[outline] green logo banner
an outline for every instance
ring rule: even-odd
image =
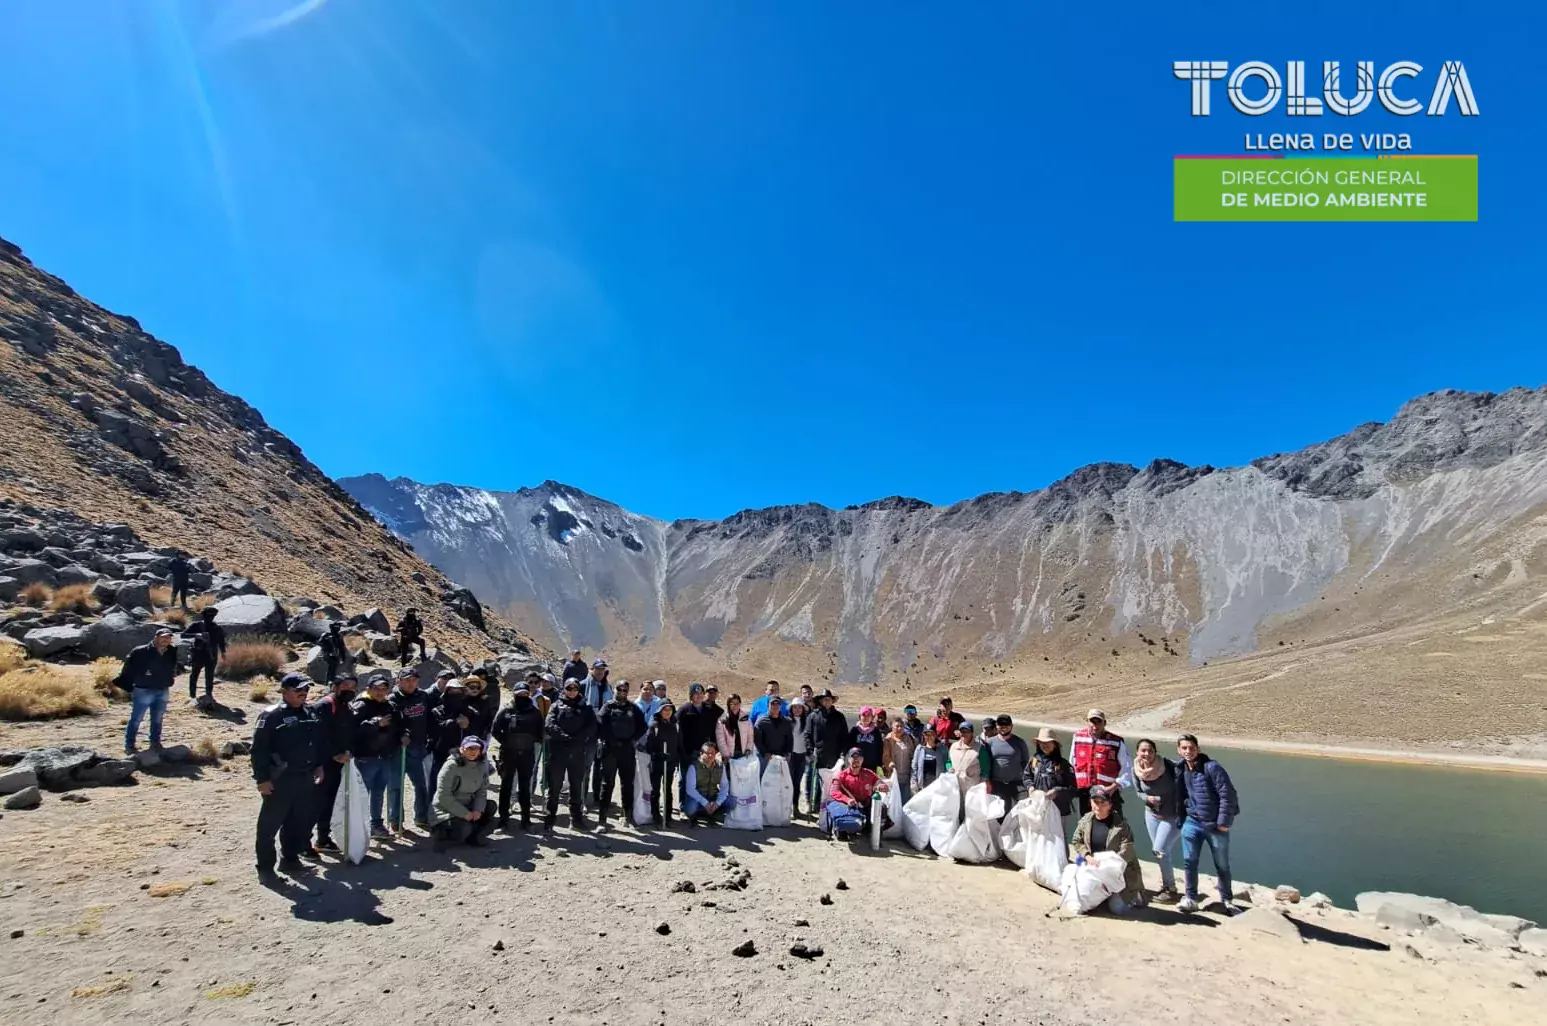
[[[1478,159],[1474,156],[1406,156],[1387,158],[1330,157],[1301,158],[1176,157],[1174,161],[1174,221],[1478,221]]]

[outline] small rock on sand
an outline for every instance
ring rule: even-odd
[[[732,950],[732,954],[738,957],[746,958],[751,957],[757,954],[754,942],[749,939],[736,947]]]
[[[671,928],[669,924],[663,921],[657,924],[654,928],[656,933],[663,936],[669,935],[671,932]]]
[[[8,810],[21,810],[37,808],[41,803],[41,793],[39,787],[35,785],[20,790],[6,798],[4,802],[4,808]]]
[[[803,943],[795,943],[789,950],[791,955],[804,959],[815,959],[824,955],[824,950],[819,946],[809,946]]]
[[[841,891],[849,889],[848,885],[844,879],[840,878],[835,885],[835,889]]]
[[[833,900],[830,894],[824,894],[819,898],[819,903],[825,906],[829,906],[833,904]]]

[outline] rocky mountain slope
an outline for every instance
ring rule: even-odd
[[[31,507],[67,510],[91,522],[122,524],[154,546],[180,546],[209,557],[235,575],[261,580],[275,594],[308,596],[349,608],[380,607],[398,616],[410,604],[422,610],[432,642],[468,659],[508,650],[543,651],[499,616],[485,618],[472,594],[454,583],[379,524],[246,402],[215,387],[201,371],[184,363],[176,349],[146,334],[132,318],[105,311],[30,263],[15,245],[0,239],[0,340],[0,425],[0,496]]]
[[[1224,660],[1301,658],[1318,645],[1357,643],[1367,655],[1504,618],[1521,618],[1526,631],[1547,617],[1547,387],[1495,394],[1445,392],[1414,399],[1387,424],[1367,424],[1326,443],[1223,470],[1158,460],[1147,466],[1090,465],[1040,491],[991,494],[941,507],[899,496],[837,511],[813,504],[744,511],[721,521],[656,521],[555,482],[510,493],[367,476],[340,481],[364,506],[438,566],[469,583],[496,608],[577,645],[628,653],[666,667],[727,666],[751,676],[770,674],[920,692],[976,684],[1073,713],[1087,699],[1132,692],[1131,710],[1176,682],[1213,680]],[[1406,671],[1393,659],[1400,683],[1392,714],[1405,741],[1436,740],[1435,710],[1458,678],[1435,662]],[[1296,731],[1368,739],[1371,727],[1337,727],[1359,687],[1349,680],[1340,701],[1259,726],[1255,737]],[[1534,733],[1547,731],[1529,679],[1510,667],[1493,679],[1463,688],[1469,702],[1519,694],[1519,714]],[[1304,662],[1274,679],[1304,677],[1314,670]]]

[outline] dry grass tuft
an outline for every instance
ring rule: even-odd
[[[22,588],[18,596],[18,601],[24,605],[39,608],[49,601],[52,595],[52,589],[41,582],[33,582]]]
[[[93,690],[92,682],[84,677],[67,674],[54,667],[43,664],[29,664],[0,675],[0,720],[15,721],[49,719],[95,713],[103,708],[102,698]]]
[[[22,666],[26,660],[25,650],[19,645],[0,640],[0,674],[7,673]]]
[[[117,977],[100,985],[77,987],[70,992],[71,998],[84,998],[99,997],[127,990],[131,987],[128,977]]]
[[[273,683],[270,679],[266,678],[251,683],[249,694],[250,701],[257,703],[267,702],[270,696]]]
[[[162,621],[180,628],[187,625],[191,615],[179,607],[171,607],[162,610],[160,617]]]
[[[261,674],[275,676],[287,662],[287,651],[284,645],[274,639],[260,639],[235,641],[229,645],[220,665],[220,674],[230,680],[244,680]]]
[[[156,586],[151,588],[149,592],[150,598],[153,608],[165,608],[171,606],[171,588],[167,586]]]
[[[362,636],[356,635],[344,635],[345,646],[351,654],[358,654],[367,648],[368,643],[367,639]]]
[[[189,600],[189,608],[192,613],[199,613],[205,608],[216,603],[216,597],[210,593],[198,595]]]
[[[206,737],[201,739],[192,746],[192,760],[197,763],[210,764],[217,762],[219,758],[217,747],[212,740]]]
[[[97,605],[92,596],[92,586],[85,584],[75,584],[62,587],[53,592],[48,604],[51,610],[63,612],[72,612],[83,615],[88,615],[96,611]]]
[[[209,999],[238,998],[245,997],[251,994],[255,988],[255,983],[251,981],[244,981],[225,985],[207,990],[204,996]]]
[[[127,694],[118,688],[115,683],[122,667],[122,661],[112,657],[98,657],[90,666],[90,674],[93,689],[99,694],[109,699],[127,699]]]
[[[184,893],[192,887],[192,883],[179,881],[156,884],[151,886],[146,893],[152,898],[161,898]]]

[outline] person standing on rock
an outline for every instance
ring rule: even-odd
[[[544,717],[532,697],[529,687],[523,684],[517,687],[509,704],[498,713],[493,723],[492,734],[499,745],[497,768],[500,776],[499,804],[498,809],[501,830],[508,830],[512,784],[516,785],[523,829],[530,829],[533,774],[538,751],[544,740]]]
[[[217,611],[212,605],[201,610],[199,618],[184,630],[184,638],[192,638],[193,644],[190,657],[189,698],[197,700],[197,686],[201,670],[206,671],[205,698],[212,703],[216,668],[228,648],[224,630],[216,621]]]
[[[1091,810],[1090,793],[1093,786],[1110,790],[1115,805],[1121,808],[1120,788],[1133,786],[1131,757],[1122,737],[1107,731],[1105,713],[1098,709],[1090,709],[1087,715],[1087,726],[1079,729],[1074,735],[1071,747],[1071,762],[1076,776],[1081,816]]]
[[[434,705],[427,691],[421,689],[418,671],[412,668],[402,668],[397,673],[397,683],[388,698],[402,728],[402,765],[414,792],[413,824],[422,829],[430,828],[430,807],[433,796],[433,779],[431,775],[431,735],[435,726]],[[394,812],[401,817],[401,798]],[[399,779],[397,793],[402,794],[403,784]],[[400,830],[402,825],[398,822],[393,825]]]
[[[341,666],[348,666],[350,662],[348,648],[341,634],[342,621],[334,620],[329,623],[328,630],[318,642],[325,665],[325,683],[331,684]]]
[[[315,712],[304,704],[312,682],[302,674],[290,673],[281,679],[281,701],[259,715],[251,744],[251,767],[262,802],[257,822],[256,869],[260,877],[271,878],[275,871],[275,835],[279,835],[282,858],[278,867],[292,872],[304,868],[300,856],[315,853],[308,844],[314,815],[314,794],[325,773],[320,763],[319,731]]]
[[[588,675],[588,668],[583,658],[581,650],[577,649],[571,653],[569,661],[565,665],[562,675],[560,680],[585,680]]]
[[[1010,716],[1002,714],[995,719],[995,734],[985,739],[984,746],[989,758],[988,781],[991,793],[1003,800],[1005,812],[1000,816],[1000,823],[1020,798],[1022,793],[1031,790],[1031,755],[1025,741],[1014,733],[1013,720]]]
[[[438,775],[434,812],[434,851],[441,852],[448,844],[463,843],[476,847],[485,845],[484,837],[494,822],[487,809],[487,791],[490,775],[482,737],[470,735],[462,739],[455,754],[444,763]]]
[[[1182,762],[1179,768],[1185,817],[1182,829],[1182,851],[1184,866],[1185,897],[1178,905],[1178,911],[1192,912],[1198,909],[1198,870],[1204,845],[1209,848],[1225,913],[1233,916],[1242,910],[1234,903],[1229,857],[1230,830],[1239,811],[1237,795],[1229,775],[1220,764],[1201,752],[1195,735],[1183,734],[1177,745]]]
[[[652,825],[662,827],[669,818],[669,803],[666,821],[662,816],[662,799],[676,784],[677,769],[681,762],[681,745],[674,704],[667,700],[660,706],[645,738],[644,749],[650,758],[651,810]]]
[[[1141,868],[1136,853],[1133,833],[1113,801],[1113,797],[1107,789],[1098,787],[1091,791],[1092,811],[1084,815],[1076,826],[1069,847],[1071,855],[1077,859],[1088,859],[1100,852],[1114,852],[1124,860],[1124,890],[1108,898],[1107,909],[1116,915],[1125,915],[1131,908],[1144,904]]]
[[[127,657],[114,685],[131,696],[131,709],[124,739],[125,754],[135,754],[140,722],[148,711],[150,718],[149,739],[152,750],[160,749],[162,726],[168,700],[168,693],[175,680],[177,654],[173,644],[173,632],[166,627],[157,630],[151,643],[134,648]]]
[[[1070,825],[1073,818],[1073,802],[1077,792],[1077,784],[1073,768],[1063,756],[1060,743],[1050,728],[1043,727],[1036,737],[1037,749],[1033,757],[1032,776],[1032,789],[1046,794],[1058,810],[1063,826],[1063,836],[1067,839]]]
[[[780,683],[775,680],[769,680],[765,686],[765,693],[754,701],[749,711],[749,720],[754,728],[761,719],[768,714],[771,699],[780,695]]]
[[[606,660],[599,658],[592,662],[589,674],[581,681],[582,696],[595,717],[600,718],[602,708],[613,699],[613,688],[608,678],[609,668]],[[600,805],[601,775],[600,769],[601,753],[599,745],[594,741],[590,752],[591,760],[587,770],[588,778],[586,791],[590,796],[592,807]]]
[[[398,626],[398,638],[400,654],[400,666],[407,666],[411,658],[410,654],[413,646],[418,645],[420,662],[427,659],[427,649],[423,634],[423,625],[418,616],[415,608],[409,607]]]
[[[598,732],[600,752],[600,788],[597,805],[599,825],[606,827],[616,781],[621,783],[621,802],[624,822],[629,823],[636,781],[636,746],[645,736],[649,725],[638,705],[629,700],[630,684],[626,681],[619,681],[614,690],[614,697],[600,710]]]
[[[598,726],[595,714],[584,699],[579,681],[571,678],[564,681],[560,699],[551,707],[545,726],[548,762],[547,799],[544,828],[549,831],[553,828],[561,793],[567,779],[572,829],[585,829],[584,813],[585,776],[594,749]]]
[[[685,796],[683,809],[691,826],[698,827],[707,818],[712,826],[721,825],[725,815],[725,805],[729,797],[729,776],[714,740],[706,740],[701,746],[698,757],[688,764],[685,779]]]
[[[316,819],[316,849],[337,853],[341,849],[331,837],[332,817],[344,770],[351,758],[355,726],[351,706],[357,690],[357,682],[353,674],[345,673],[332,685],[330,693],[311,706],[317,722],[319,753],[323,774],[317,796]]]
[[[1153,853],[1160,869],[1162,889],[1156,897],[1158,903],[1175,903],[1180,897],[1175,884],[1174,866],[1175,850],[1181,836],[1182,820],[1182,797],[1177,764],[1158,755],[1158,748],[1153,740],[1146,738],[1138,742],[1133,770],[1135,788],[1145,805],[1144,815]]]
[[[395,709],[388,700],[388,681],[377,676],[368,681],[365,696],[352,703],[351,710],[356,725],[352,748],[356,766],[370,795],[371,831],[373,837],[389,837],[383,817],[383,803],[389,799],[394,779],[401,788],[398,757],[403,730]]]
[[[192,568],[187,558],[189,553],[179,550],[169,563],[168,570],[171,583],[171,596],[168,602],[178,602],[184,611],[188,611],[188,598]]]

